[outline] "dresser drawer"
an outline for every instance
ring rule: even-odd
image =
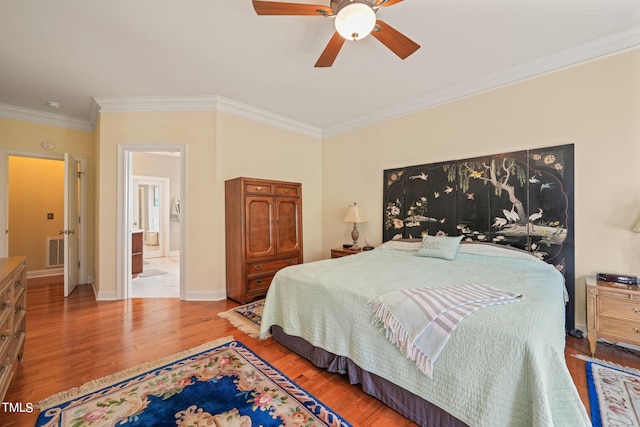
[[[622,341],[632,343],[630,344],[640,343],[640,322],[627,321],[603,316],[598,316],[598,331],[604,334],[613,335],[621,338]]]
[[[277,195],[288,196],[298,196],[299,194],[299,187],[297,186],[289,186],[280,185],[276,186],[276,193]]]
[[[599,296],[603,298],[614,298],[640,302],[640,287],[636,286],[622,285],[617,285],[619,287],[615,287],[604,289],[599,288],[595,289],[589,289],[588,292]],[[630,287],[634,288],[632,293],[629,290]],[[611,284],[613,287],[617,284]]]
[[[598,314],[603,315],[609,315],[617,317],[625,317],[632,321],[640,322],[640,302],[636,302],[628,300],[623,300],[602,297],[598,299]]]
[[[287,266],[294,265],[299,263],[299,257],[295,256],[296,257],[289,257],[280,259],[270,260],[262,262],[255,262],[247,264],[247,275],[250,276],[256,274],[263,274],[271,272],[275,272]]]
[[[0,291],[0,318],[4,317],[9,313],[13,313],[13,307],[14,303],[12,294],[12,290],[10,286],[6,286],[5,288]]]
[[[14,273],[12,281],[13,281],[12,285],[14,289],[14,295],[17,299],[21,295],[25,293],[26,289],[26,282],[23,277],[22,273],[25,268],[23,264],[21,268],[20,268]]]
[[[14,332],[12,338],[11,358],[21,360],[24,347],[26,327],[26,316],[23,316],[15,326],[14,324]]]
[[[0,365],[5,363],[5,360],[9,354],[9,350],[12,344],[13,332],[11,328],[10,317],[6,317],[0,324]]]
[[[269,287],[273,279],[274,275],[272,273],[271,275],[261,276],[250,279],[248,279],[248,287],[247,292],[248,294],[261,293],[265,293]]]
[[[273,186],[260,183],[256,183],[246,182],[245,185],[245,193],[270,195],[273,194]]]
[[[10,357],[9,346],[8,348],[0,350],[0,397],[3,397],[6,393],[13,374],[13,367],[12,360],[14,360]]]
[[[26,293],[23,288],[19,294],[15,294],[14,299],[13,308],[13,312],[15,316],[15,319],[19,320],[20,318],[25,316],[26,312]]]
[[[4,356],[0,361],[0,396],[4,396],[9,386],[10,381],[13,374],[12,364],[8,357],[9,356]]]

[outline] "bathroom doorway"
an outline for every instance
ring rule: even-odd
[[[118,285],[117,290],[119,299],[138,298],[184,298],[184,272],[181,267],[184,254],[184,222],[182,206],[180,200],[184,190],[184,146],[177,144],[121,144],[119,148],[119,198],[118,245],[126,249],[118,266]]]

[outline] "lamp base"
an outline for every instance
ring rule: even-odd
[[[359,236],[359,232],[357,229],[356,223],[354,223],[354,226],[352,232],[351,230],[351,235],[353,242],[353,244],[350,249],[359,250],[360,248],[357,244],[357,243]]]

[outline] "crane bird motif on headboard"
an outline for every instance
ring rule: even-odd
[[[529,251],[538,258],[554,266],[563,273],[571,302],[567,307],[567,328],[572,330],[574,322],[574,279],[573,144],[467,159],[404,167],[384,171],[383,241],[398,238],[420,238],[423,234],[463,236],[463,240],[507,245]]]

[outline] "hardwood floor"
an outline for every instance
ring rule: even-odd
[[[28,288],[27,334],[24,357],[17,370],[4,401],[13,403],[32,404],[57,392],[78,386],[88,381],[181,351],[220,337],[232,335],[297,383],[331,407],[355,426],[413,426],[414,424],[349,383],[346,377],[320,370],[271,339],[261,341],[247,336],[216,314],[239,305],[229,300],[214,302],[188,302],[171,299],[137,299],[126,301],[96,302],[90,285],[81,285],[67,300],[62,297],[62,285],[35,285]],[[588,354],[588,341],[568,337],[565,353],[568,365],[581,396],[588,409],[588,400],[583,361],[571,356],[577,353]],[[640,368],[640,356],[599,344],[597,356],[621,364]],[[5,412],[4,407],[0,407],[0,426],[34,426],[38,411],[30,413]]]

